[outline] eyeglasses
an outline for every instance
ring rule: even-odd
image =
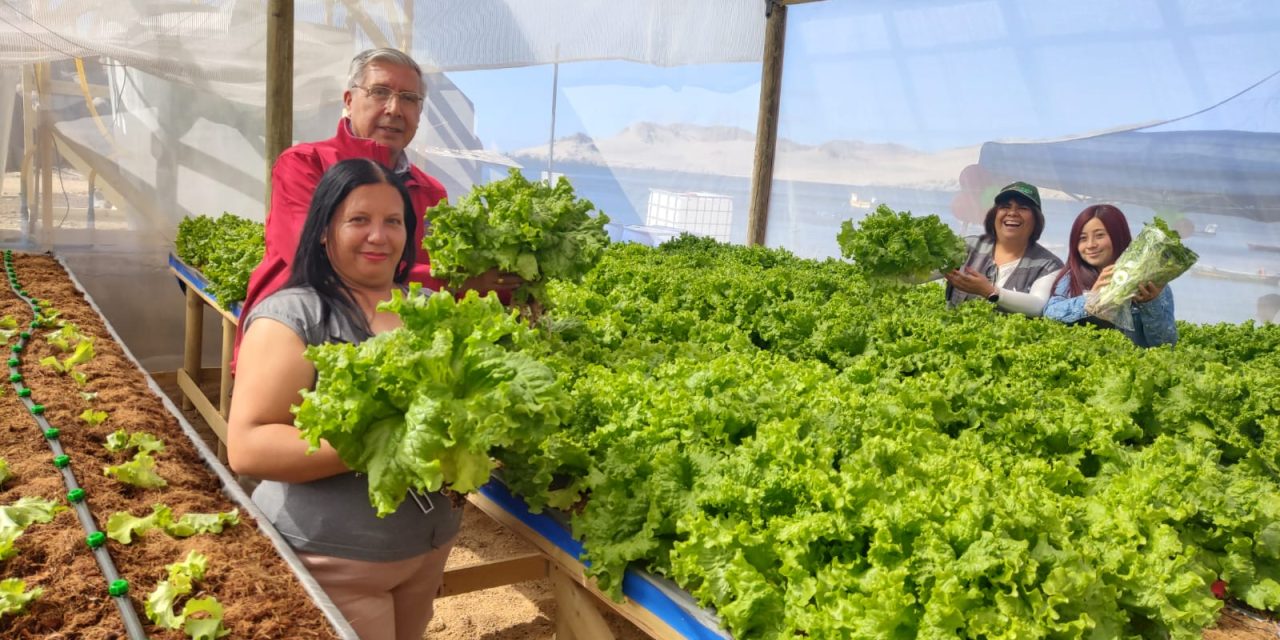
[[[393,96],[397,97],[402,105],[411,108],[417,108],[421,106],[424,96],[416,92],[404,91],[397,92],[386,86],[376,85],[370,87],[366,87],[354,84],[352,88],[358,88],[364,90],[368,96],[376,102],[383,104],[388,103]]]

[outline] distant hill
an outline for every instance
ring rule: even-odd
[[[755,137],[752,132],[736,127],[637,122],[611,137],[597,140],[580,133],[556,139],[554,151],[557,162],[744,176],[751,176]],[[941,190],[957,189],[960,170],[978,159],[978,146],[929,153],[894,144],[872,143],[848,140],[831,140],[818,145],[805,145],[780,137],[775,162],[775,178],[781,179],[856,185],[888,185]],[[522,163],[546,164],[547,150],[546,145],[514,151],[510,155]]]

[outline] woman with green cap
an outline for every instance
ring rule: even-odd
[[[984,299],[993,304],[1001,311],[1021,313],[1030,316],[1040,315],[1050,295],[1055,274],[1063,267],[1063,261],[1038,243],[1045,226],[1038,189],[1033,185],[1019,181],[1005,186],[995,197],[994,204],[984,218],[984,235],[967,237],[968,256],[961,268],[943,275],[947,282],[946,293],[948,306],[953,307],[972,299]]]

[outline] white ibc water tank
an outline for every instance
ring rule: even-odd
[[[733,201],[731,196],[704,192],[675,192],[651,188],[649,195],[644,225],[669,227],[725,242],[729,241],[733,215]]]

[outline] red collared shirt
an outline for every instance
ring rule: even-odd
[[[282,152],[273,166],[271,208],[265,224],[265,253],[262,261],[251,274],[240,317],[247,317],[247,312],[255,303],[279,289],[289,277],[294,257],[315,188],[324,172],[339,161],[354,158],[369,158],[391,168],[391,149],[370,139],[356,137],[350,132],[349,119],[343,118],[339,123],[335,137],[320,142],[296,144]],[[430,276],[429,256],[421,244],[427,225],[424,212],[446,197],[446,190],[441,183],[409,163],[407,173],[401,173],[419,219],[414,241],[418,248],[416,264],[410,274],[410,280],[423,283],[424,287],[434,290],[442,287],[444,283]],[[237,355],[243,331],[238,331],[235,348]]]

